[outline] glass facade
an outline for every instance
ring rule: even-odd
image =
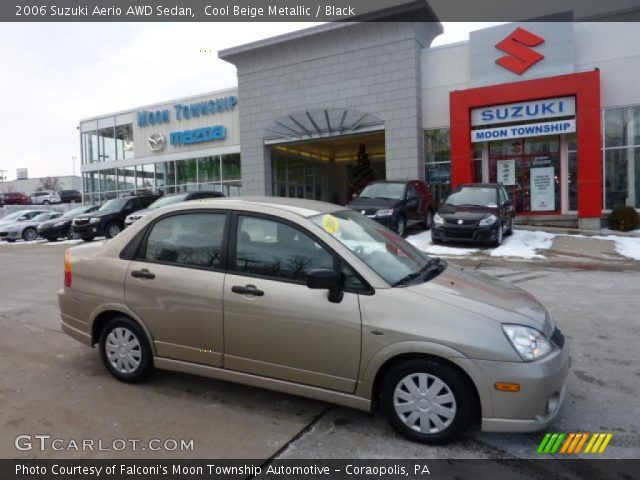
[[[276,154],[272,157],[273,187],[274,195],[281,197],[302,198],[316,200],[327,201],[327,189],[326,180],[327,174],[326,170],[327,166],[320,163],[316,163],[310,160],[304,160],[294,157]]]
[[[132,159],[134,157],[133,144],[134,146],[132,124],[124,124],[105,127],[95,130],[86,131],[81,134],[81,148],[82,164],[89,164],[101,162],[109,162],[120,160]]]
[[[221,191],[227,196],[236,196],[240,194],[241,181],[240,154],[217,155],[174,161],[152,163],[126,167],[106,169],[95,172],[84,172],[83,177],[83,187],[86,203],[102,203],[107,200],[121,196],[159,193],[166,194],[205,190]]]
[[[605,109],[604,114],[604,201],[605,209],[610,210],[616,207],[625,205],[640,208],[640,105]]]

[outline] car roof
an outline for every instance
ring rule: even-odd
[[[198,205],[205,207],[211,207],[211,206],[242,210],[245,207],[264,207],[288,212],[305,218],[317,215],[348,209],[338,205],[312,200],[281,197],[253,196],[255,197],[215,197],[189,201],[174,205],[172,209],[179,210],[189,206]]]

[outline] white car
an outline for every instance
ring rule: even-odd
[[[30,219],[19,220],[14,223],[6,223],[0,226],[0,239],[10,242],[14,242],[21,238],[25,241],[35,241],[38,237],[37,228],[40,223],[63,216],[61,212],[48,211],[37,215]]]
[[[30,196],[32,204],[37,205],[46,205],[58,203],[61,203],[61,199],[58,193],[51,191],[42,191],[38,192],[33,192]]]

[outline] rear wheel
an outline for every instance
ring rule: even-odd
[[[395,226],[395,230],[398,235],[402,237],[406,236],[406,220],[403,215],[399,215],[397,218]]]
[[[79,238],[78,234],[74,232],[72,228],[70,227],[67,231],[65,237],[69,240],[75,240]]]
[[[24,241],[33,241],[37,239],[38,235],[37,236],[37,231],[36,229],[32,227],[28,227],[23,230],[22,237]]]
[[[109,239],[110,239],[116,236],[120,233],[121,229],[119,224],[115,222],[110,222],[112,223],[107,224],[105,230],[105,237]]]
[[[404,436],[412,440],[424,443],[444,443],[458,436],[468,425],[472,416],[474,396],[465,378],[454,368],[435,360],[427,359],[417,359],[403,362],[395,366],[386,374],[381,387],[381,405],[388,419],[394,428]]]
[[[143,380],[152,370],[152,354],[145,335],[141,328],[132,320],[126,317],[116,317],[108,322],[102,331],[100,337],[100,353],[101,359],[107,370],[116,378],[125,382],[135,382]]]

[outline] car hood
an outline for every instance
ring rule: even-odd
[[[50,227],[58,223],[63,221],[71,223],[72,219],[70,218],[65,218],[59,217],[59,218],[48,220],[39,224],[39,227],[41,227],[45,228]]]
[[[547,336],[551,336],[554,325],[547,311],[534,296],[514,285],[479,272],[471,271],[449,264],[445,271],[431,280],[421,284],[405,287],[409,292],[443,302],[464,309],[492,320],[498,323],[510,323],[528,326],[537,329]]]
[[[99,217],[108,216],[119,212],[115,211],[111,211],[99,212],[95,211],[97,212],[88,213],[79,215],[73,218],[76,219],[88,219],[94,217]]]
[[[453,219],[457,220],[461,219],[466,222],[479,221],[488,214],[497,214],[498,208],[475,206],[467,206],[463,205],[459,206],[448,205],[444,204],[438,209],[438,214],[445,219]]]
[[[347,204],[347,207],[356,210],[370,209],[393,208],[397,206],[401,203],[401,199],[377,198],[364,198],[360,197],[353,200]]]

